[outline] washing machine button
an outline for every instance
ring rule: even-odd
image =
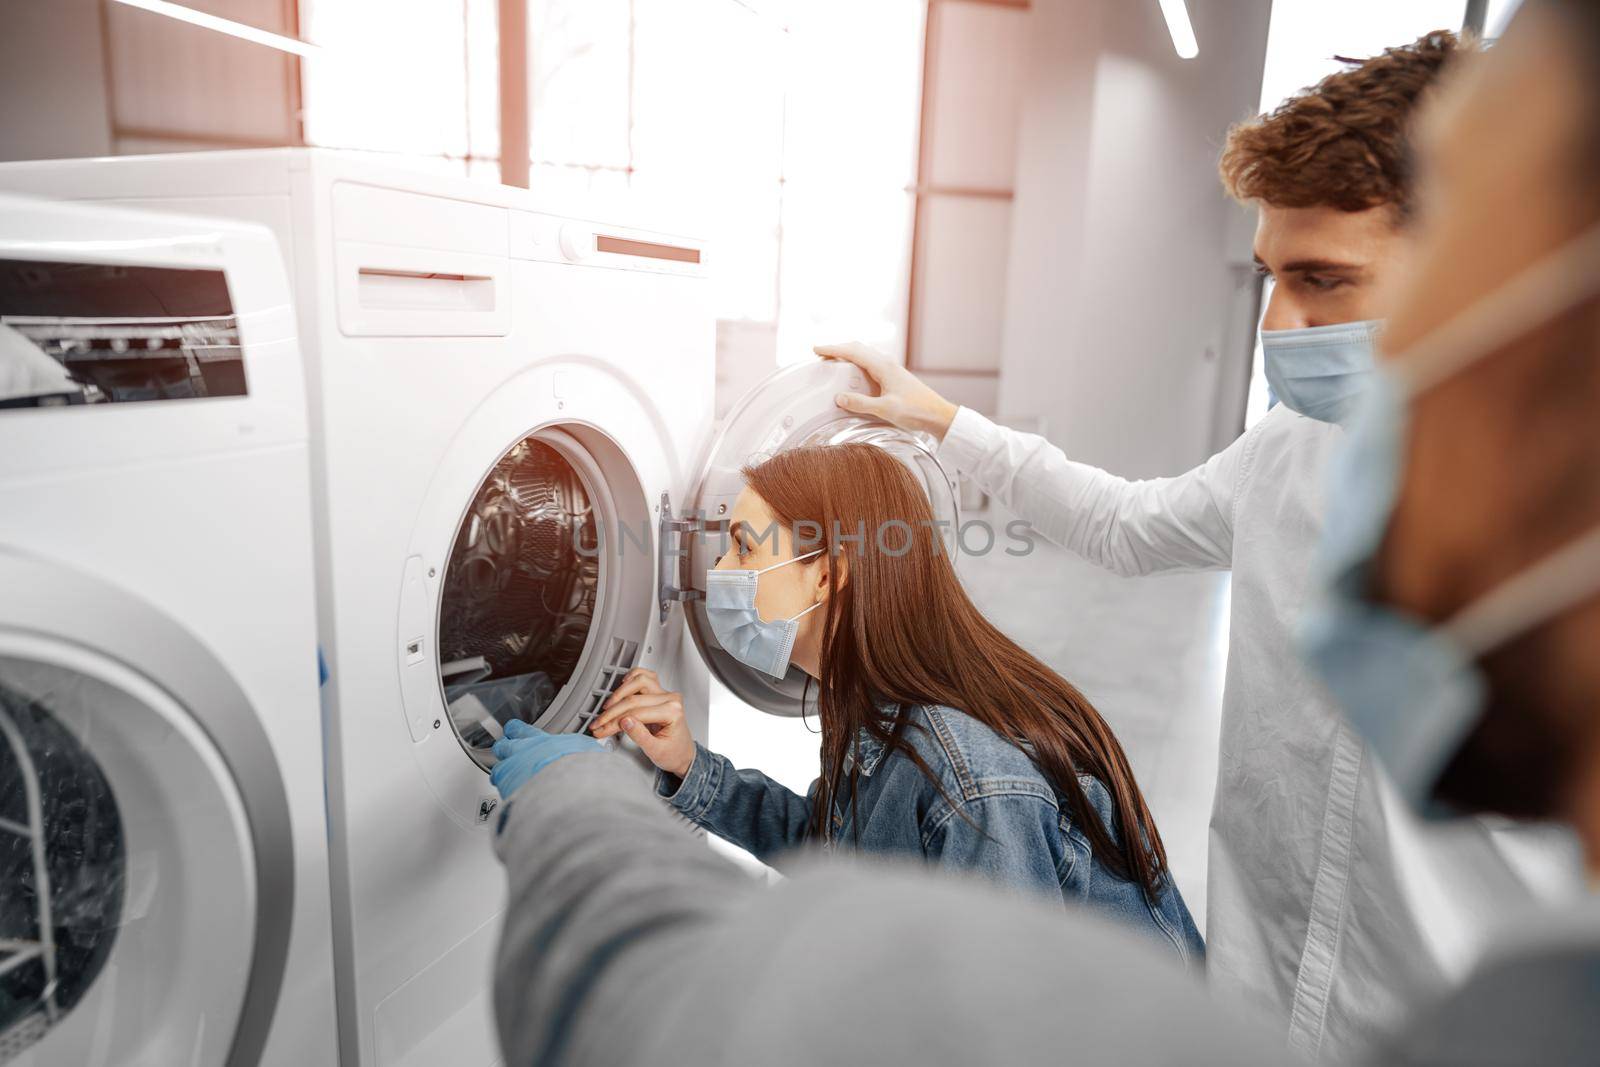
[[[595,236],[592,228],[569,223],[561,228],[560,245],[563,255],[571,262],[583,262],[593,257],[595,253]]]

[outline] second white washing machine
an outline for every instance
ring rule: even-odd
[[[0,1063],[13,1067],[322,1067],[337,1056],[314,577],[305,389],[287,280],[272,236],[256,226],[0,196]]]
[[[391,170],[363,158],[314,150],[271,150],[0,166],[0,186],[60,197],[112,200],[263,221],[278,233],[294,284],[312,419],[321,637],[331,669],[328,791],[342,1062],[349,1065],[497,1064],[488,979],[504,901],[503,876],[489,846],[497,800],[486,773],[502,723],[516,716],[557,732],[583,730],[620,676],[636,664],[653,666],[703,714],[714,678],[756,709],[798,715],[800,675],[777,682],[745,669],[714,644],[696,596],[749,460],[801,443],[868,440],[894,452],[920,477],[942,519],[956,520],[954,486],[925,439],[840,413],[831,402],[838,389],[865,387],[853,367],[807,362],[768,378],[713,426],[715,328],[701,243],[679,236],[549,215],[527,191]]]

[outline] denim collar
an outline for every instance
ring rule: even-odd
[[[859,762],[860,775],[869,778],[881,762],[885,753],[885,745],[863,730],[858,733],[851,759]],[[894,704],[882,704],[878,706],[886,717],[895,717],[904,710],[902,706]]]
[[[883,758],[885,747],[883,743],[869,736],[866,732],[862,731],[858,736],[856,742],[856,755],[862,777],[870,777]]]

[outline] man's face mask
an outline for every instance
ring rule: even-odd
[[[1380,365],[1343,450],[1335,455],[1330,471],[1329,506],[1317,571],[1325,593],[1302,627],[1300,648],[1407,799],[1426,816],[1451,813],[1435,799],[1440,777],[1480,722],[1494,696],[1479,660],[1600,592],[1600,528],[1588,533],[1498,586],[1442,624],[1431,624],[1371,598],[1372,565],[1390,524],[1402,478],[1410,403],[1419,395],[1585,302],[1600,289],[1600,226],[1505,283],[1391,362]]]
[[[1374,353],[1375,340],[1382,327],[1381,321],[1373,320],[1297,329],[1260,331],[1265,375],[1276,397],[1289,409],[1316,420],[1343,425],[1354,410],[1369,383],[1375,362]]]

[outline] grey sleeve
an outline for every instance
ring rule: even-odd
[[[1600,1061],[1600,1013],[1595,990],[1600,987],[1600,940],[1593,927],[1569,929],[1564,943],[1530,945],[1526,953],[1491,959],[1472,973],[1458,988],[1414,1015],[1403,1029],[1380,1046],[1374,1061],[1388,1067],[1494,1067],[1535,1062],[1543,1067],[1591,1067]],[[1546,918],[1540,925],[1555,926]]]
[[[705,1067],[834,1063],[914,1064],[921,1067],[989,1062],[1112,1064],[1283,1064],[1293,1061],[1280,1040],[1214,1004],[1190,975],[1135,935],[1081,911],[1023,901],[974,881],[932,875],[926,867],[833,862],[802,871],[772,890],[752,880],[686,833],[631,764],[608,753],[564,757],[534,777],[515,796],[495,846],[507,868],[509,900],[495,971],[494,1004],[507,1067],[573,1064],[616,1065],[691,1062]]]
[[[494,844],[509,880],[506,915],[495,967],[494,999],[499,1033],[507,1065],[602,1061],[570,1055],[578,1049],[612,1049],[635,1024],[605,1010],[620,977],[630,976],[652,992],[645,1002],[626,1006],[626,1017],[662,1011],[672,988],[670,976],[705,941],[701,929],[759,889],[748,876],[694,838],[654,795],[651,783],[631,762],[608,752],[564,756],[536,775],[513,796]]]

